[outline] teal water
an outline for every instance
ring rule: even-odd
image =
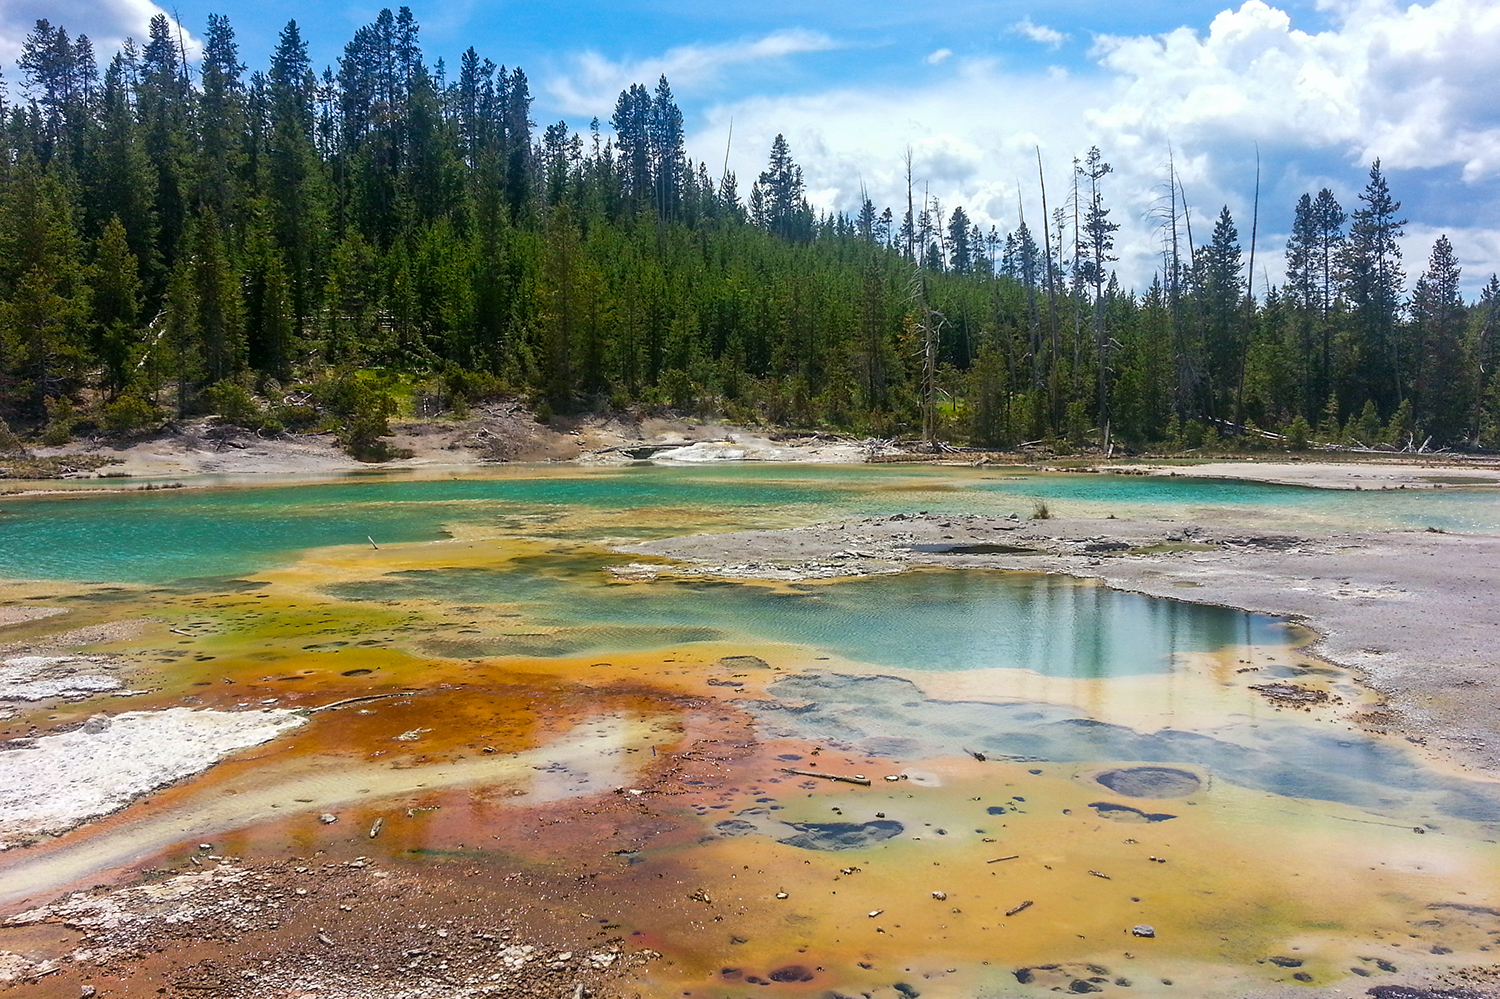
[[[427,600],[446,605],[502,605],[520,615],[526,634],[488,638],[463,650],[470,655],[571,655],[654,648],[695,641],[767,640],[806,646],[867,665],[917,670],[1026,669],[1055,677],[1106,678],[1167,671],[1177,653],[1212,652],[1234,644],[1283,645],[1290,639],[1287,625],[1279,619],[1217,607],[1156,599],[1054,576],[976,570],[916,572],[786,588],[733,582],[691,580],[589,585],[584,563],[568,574],[561,564],[534,565],[521,558],[501,569],[463,568],[403,571],[367,581],[330,585],[325,592],[347,600]]]
[[[385,475],[277,486],[167,490],[7,499],[0,508],[0,577],[150,583],[247,572],[305,549],[329,545],[432,540],[457,523],[494,536],[521,534],[560,537],[581,536],[564,522],[571,512],[641,513],[609,529],[614,536],[651,537],[696,530],[768,527],[843,517],[921,511],[1026,516],[1037,498],[1064,516],[1136,515],[1203,517],[1223,508],[1254,513],[1268,522],[1346,527],[1500,531],[1500,489],[1340,492],[1242,482],[1166,477],[1064,474],[1013,474],[989,470],[749,464],[706,468],[638,467],[622,469],[504,469],[490,475],[435,480]]]

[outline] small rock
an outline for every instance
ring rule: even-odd
[[[942,901],[947,899],[947,893],[942,891],[931,891],[931,897],[936,900]]]
[[[1151,938],[1155,938],[1155,930],[1151,925],[1145,924],[1139,924],[1132,927],[1131,934],[1136,937]]]
[[[320,822],[326,825],[336,823],[338,820],[338,816],[331,813],[324,813],[319,816]]]

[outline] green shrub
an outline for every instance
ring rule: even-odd
[[[688,413],[692,411],[695,399],[693,383],[686,372],[678,368],[668,370],[661,375],[659,382],[660,389],[672,408],[681,413]]]
[[[1286,434],[1289,446],[1292,450],[1299,451],[1307,450],[1310,444],[1311,428],[1304,416],[1298,415],[1288,426]]]
[[[138,395],[124,394],[104,407],[101,416],[101,426],[107,434],[124,436],[155,428],[163,422],[163,414],[156,406]]]
[[[1348,432],[1358,435],[1357,439],[1360,444],[1369,447],[1379,443],[1381,432],[1379,417],[1373,401],[1367,400],[1354,429]]]
[[[334,431],[342,447],[353,456],[363,461],[383,461],[404,455],[380,439],[390,434],[389,418],[397,412],[397,403],[388,386],[376,378],[362,377],[360,372],[347,371],[331,377],[313,386],[312,394],[327,410],[338,418]]]
[[[205,391],[204,395],[212,411],[227,422],[246,427],[258,427],[262,413],[253,395],[244,385],[229,379],[225,379],[211,386]]]
[[[45,405],[48,416],[48,421],[42,436],[43,443],[49,446],[60,446],[68,443],[72,440],[77,419],[77,415],[70,399],[66,396],[45,398]]]

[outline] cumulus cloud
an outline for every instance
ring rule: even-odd
[[[953,51],[948,48],[940,48],[930,53],[925,57],[924,62],[930,65],[939,65],[945,62],[952,57]]]
[[[1053,50],[1060,48],[1071,36],[1047,26],[1034,23],[1029,15],[1013,25],[1011,29],[1013,33],[1018,34],[1036,43],[1044,45]]]
[[[88,35],[101,67],[110,59],[128,36],[141,40],[147,36],[151,18],[164,13],[176,26],[172,14],[150,0],[7,0],[0,4],[0,58],[12,66],[21,53],[24,40],[38,19],[47,19],[55,26],[63,26],[71,36]],[[184,30],[183,38],[190,58],[196,58],[200,50],[199,41]]]
[[[1096,123],[1143,136],[1173,135],[1187,141],[1202,137],[1240,136],[1285,145],[1304,145],[1343,149],[1353,161],[1379,158],[1394,169],[1458,166],[1467,182],[1500,174],[1500,107],[1492,99],[1493,66],[1500,65],[1500,7],[1489,0],[1433,0],[1431,4],[1400,7],[1388,0],[1370,0],[1335,8],[1338,24],[1317,34],[1297,30],[1286,13],[1259,0],[1248,0],[1236,10],[1219,13],[1203,36],[1186,27],[1163,35],[1096,38],[1093,55],[1122,85],[1116,100],[1091,112]]]
[[[785,132],[819,207],[853,211],[864,189],[879,206],[906,207],[903,153],[911,148],[920,202],[924,188],[949,208],[960,203],[984,227],[1014,228],[1019,198],[1034,229],[1041,216],[1035,147],[1040,146],[1047,172],[1049,209],[1066,202],[1072,157],[1097,144],[1116,168],[1104,183],[1115,221],[1121,222],[1118,269],[1126,285],[1147,285],[1160,260],[1160,236],[1151,217],[1165,191],[1169,155],[1192,206],[1194,235],[1205,239],[1221,206],[1228,204],[1248,245],[1258,148],[1263,166],[1256,284],[1281,281],[1281,251],[1293,204],[1300,193],[1331,185],[1347,208],[1354,207],[1371,159],[1380,158],[1411,218],[1453,216],[1452,203],[1474,204],[1466,226],[1447,229],[1466,269],[1466,286],[1477,287],[1500,262],[1500,218],[1488,195],[1500,190],[1500,104],[1491,98],[1493,66],[1500,66],[1500,7],[1491,0],[1432,0],[1427,5],[1399,6],[1389,0],[1327,0],[1328,27],[1303,31],[1286,12],[1259,0],[1247,0],[1203,26],[1141,36],[1095,36],[1087,64],[1071,69],[1021,67],[995,59],[950,57],[953,71],[940,78],[831,88],[815,93],[753,97],[713,106],[691,132],[696,150],[722,158],[730,119],[734,121],[733,165],[747,191],[776,132]],[[1408,269],[1415,280],[1437,231],[1409,230]],[[1409,182],[1400,173],[1425,171]]]
[[[727,43],[689,45],[672,48],[660,56],[634,61],[614,61],[594,52],[587,52],[577,57],[571,71],[553,78],[548,84],[549,94],[558,107],[571,114],[596,113],[600,107],[612,107],[619,92],[634,83],[645,82],[649,84],[665,74],[675,89],[703,88],[720,79],[729,70],[778,61],[795,55],[825,51],[836,47],[834,40],[824,33],[799,29],[792,29]]]

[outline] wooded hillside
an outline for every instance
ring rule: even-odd
[[[453,69],[424,57],[408,8],[358,29],[336,66],[317,71],[295,22],[288,23],[265,70],[242,66],[229,20],[210,16],[201,60],[191,62],[166,17],[100,67],[88,39],[41,20],[29,35],[0,111],[0,410],[13,429],[56,441],[84,431],[129,433],[174,417],[208,412],[267,429],[337,426],[354,449],[377,457],[386,419],[404,399],[429,416],[510,392],[551,413],[637,406],[999,446],[1044,439],[1188,446],[1250,425],[1305,440],[1500,447],[1500,280],[1492,276],[1479,302],[1465,303],[1451,246],[1441,238],[1411,284],[1396,241],[1405,222],[1376,162],[1357,204],[1341,206],[1330,191],[1310,192],[1291,210],[1291,246],[1256,246],[1245,238],[1246,221],[1189,207],[1173,174],[1163,177],[1162,264],[1150,288],[1123,290],[1115,279],[1108,164],[1098,149],[1080,151],[1065,189],[1044,191],[1052,212],[1009,233],[979,231],[962,208],[929,201],[829,215],[810,208],[792,149],[778,136],[764,172],[747,185],[686,158],[682,116],[666,78],[623,91],[605,123],[535,125],[526,74],[466,50]],[[1253,255],[1261,272],[1285,270],[1280,287],[1248,287]]]

